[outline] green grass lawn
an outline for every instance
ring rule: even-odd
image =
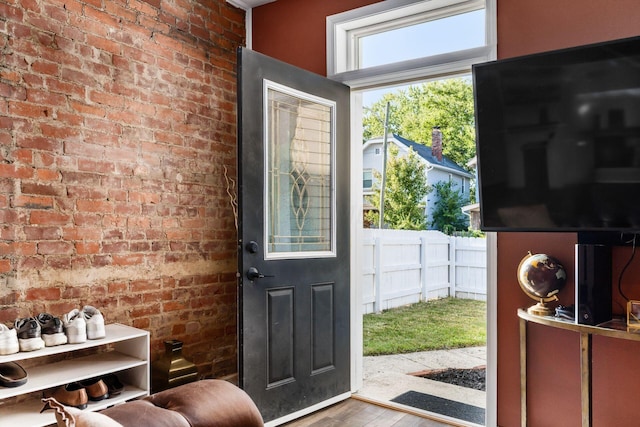
[[[406,353],[412,352],[486,345],[486,302],[454,298],[444,298],[393,309],[385,311],[379,314],[366,314],[363,319],[364,351],[364,356]]]

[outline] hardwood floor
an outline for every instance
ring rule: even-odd
[[[458,426],[464,424],[449,424],[432,419],[389,406],[375,403],[355,397],[346,400],[297,420],[284,424],[285,427],[357,427],[361,426],[374,427],[443,427]]]

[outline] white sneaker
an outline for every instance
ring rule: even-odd
[[[86,322],[83,314],[78,309],[74,309],[63,317],[63,322],[66,334],[68,339],[68,343],[73,344],[84,343],[87,339],[87,333]]]
[[[41,337],[41,329],[40,325],[35,318],[32,317],[19,319],[15,320],[14,328],[18,337],[20,351],[25,352],[37,350],[44,348],[45,344]]]
[[[15,329],[9,329],[5,324],[0,324],[0,355],[7,355],[17,353],[19,350],[19,344],[16,331]]]
[[[86,321],[87,339],[100,339],[106,337],[105,325],[103,316],[99,310],[92,306],[86,305],[83,309],[83,314]]]
[[[48,313],[40,313],[36,318],[41,328],[41,336],[45,343],[46,348],[47,347],[60,345],[68,343],[68,339],[65,333],[62,321],[57,317],[55,317]]]

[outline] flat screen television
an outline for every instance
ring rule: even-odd
[[[488,231],[566,231],[587,232],[612,231],[631,232],[640,231],[640,37],[637,37],[524,56],[475,65],[473,69],[478,166],[478,187],[481,215],[481,229]]]

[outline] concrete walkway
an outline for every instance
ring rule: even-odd
[[[486,392],[427,379],[408,374],[432,369],[451,368],[472,368],[486,365],[486,347],[470,347],[461,349],[432,351],[386,356],[370,356],[364,357],[363,368],[363,389],[358,394],[375,400],[388,401],[408,391],[415,391],[456,401],[482,408],[486,407]]]

